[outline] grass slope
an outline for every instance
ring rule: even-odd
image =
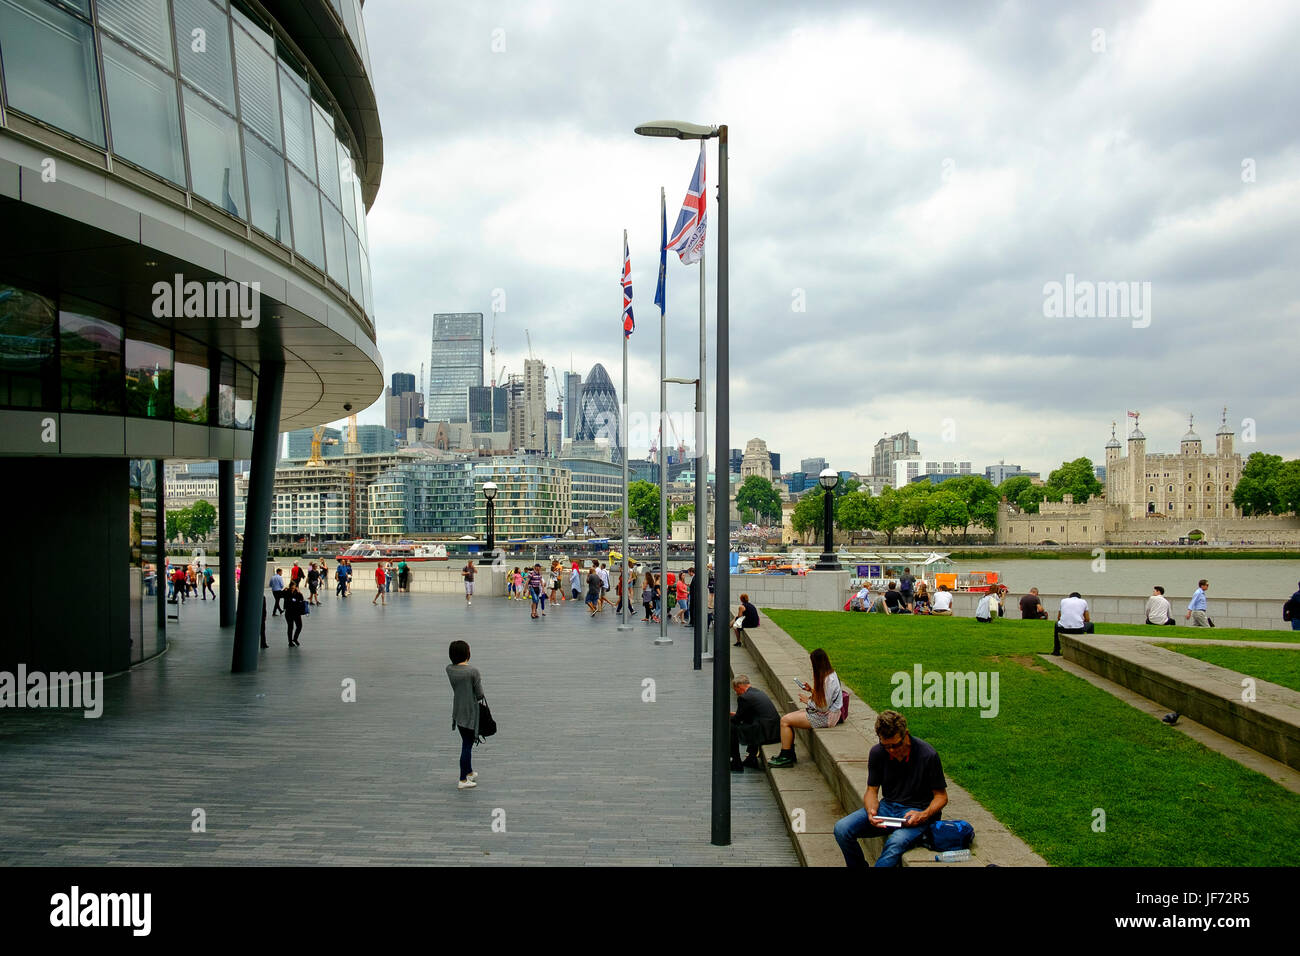
[[[892,706],[894,672],[911,673],[918,662],[927,671],[998,672],[1000,708],[996,718],[981,718],[977,709],[901,707],[914,733],[935,745],[944,762],[945,772],[1053,865],[1160,866],[1207,866],[1288,865],[1300,840],[1300,797],[1124,704],[1112,696],[1034,656],[1051,648],[1051,624],[1005,620],[987,626],[963,619],[773,610],[764,612],[806,649],[825,648],[841,679],[878,711]],[[1105,832],[1094,832],[1097,808],[1105,812]]]

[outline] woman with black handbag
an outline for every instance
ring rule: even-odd
[[[476,788],[477,772],[472,769],[472,746],[484,737],[495,733],[496,727],[485,702],[480,672],[469,663],[470,652],[468,643],[462,640],[452,641],[449,647],[450,664],[446,668],[453,692],[453,726],[459,731],[462,743],[458,789]]]

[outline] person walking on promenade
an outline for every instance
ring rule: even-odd
[[[204,567],[202,575],[202,585],[203,589],[202,596],[205,601],[209,592],[212,596],[213,600],[216,600],[215,590],[213,589],[214,577],[211,567]]]
[[[599,609],[601,597],[601,579],[598,572],[597,562],[593,561],[592,566],[587,576],[587,589],[586,604],[590,610],[590,616],[594,617]]]
[[[1293,631],[1300,631],[1300,584],[1298,584],[1298,589],[1288,600],[1284,606],[1283,611],[1283,620],[1290,623]]]
[[[524,580],[521,568],[517,566],[514,571],[513,583],[514,587],[514,598],[517,600],[524,600],[524,595],[523,586]]]
[[[321,578],[321,574],[316,564],[312,562],[307,573],[308,597],[308,604],[316,606],[319,606],[319,601],[317,595]]]
[[[676,584],[676,618],[682,626],[688,626],[687,613],[688,607],[687,602],[689,595],[689,586],[684,574],[678,576]]]
[[[1198,583],[1198,587],[1194,593],[1188,608],[1185,620],[1190,619],[1192,622],[1192,626],[1201,627],[1213,626],[1208,617],[1208,610],[1206,594],[1210,583],[1205,579],[1201,579]]]
[[[458,789],[475,788],[478,775],[472,768],[472,746],[480,740],[479,731],[480,701],[484,700],[484,694],[481,675],[478,669],[469,664],[470,650],[468,643],[462,640],[450,642],[449,649],[450,663],[446,669],[453,693],[453,727],[460,733],[461,746]]]
[[[335,569],[336,591],[336,597],[343,597],[346,583],[344,573],[345,561],[341,558]]]
[[[817,648],[810,656],[813,673],[813,683],[802,685],[804,692],[798,695],[800,702],[806,705],[804,710],[794,711],[780,718],[781,752],[767,764],[771,768],[791,767],[797,762],[794,747],[794,728],[809,729],[833,727],[839,723],[843,705],[842,690],[836,674],[824,649]]]
[[[569,581],[571,592],[571,598],[576,601],[581,598],[582,575],[577,561],[573,561],[569,576]]]
[[[354,569],[350,559],[344,563],[344,597],[349,597],[352,584],[352,580]]]
[[[644,611],[643,619],[645,623],[649,624],[658,620],[655,610],[655,582],[653,574],[647,571],[643,577],[642,600]]]
[[[466,602],[466,606],[471,606],[474,589],[474,581],[476,573],[475,566],[471,558],[462,570],[462,576],[464,581]]]
[[[601,581],[601,595],[600,610],[603,611],[606,605],[617,608],[617,604],[608,598],[608,595],[612,589],[608,565],[602,563],[599,568],[599,574]]]
[[[399,590],[409,592],[410,588],[410,568],[404,558],[397,565],[398,584]]]
[[[285,607],[284,614],[286,620],[289,646],[299,646],[299,638],[302,628],[302,617],[307,614],[306,605],[296,583],[290,582],[288,590],[284,592]]]
[[[330,579],[326,560],[321,560],[319,567],[318,587],[321,592],[327,593]]]
[[[285,590],[285,586],[281,569],[277,568],[270,579],[269,584],[274,602],[273,606],[272,617],[281,613],[281,604]]]
[[[238,590],[239,583],[242,569],[240,565],[236,563],[235,570],[235,580],[236,590]]]
[[[384,569],[385,580],[384,581],[384,589],[385,593],[390,593],[393,580],[396,575],[393,564],[390,560],[385,564]]]
[[[529,571],[527,582],[527,593],[531,603],[531,618],[535,620],[539,618],[539,602],[541,606],[541,616],[545,616],[545,609],[546,593],[540,564],[535,564]]]
[[[910,610],[913,604],[916,580],[909,567],[905,567],[899,582],[899,591],[905,608]]]
[[[379,603],[382,598],[383,604],[386,608],[386,594],[385,587],[387,578],[385,569],[382,563],[376,562],[375,577],[377,592],[375,596],[372,600],[372,605]]]

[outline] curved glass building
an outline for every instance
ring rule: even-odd
[[[575,440],[581,442],[608,442],[616,460],[621,460],[620,413],[617,393],[603,365],[597,363],[582,383],[578,401],[578,425]]]
[[[382,178],[382,142],[360,0],[0,0],[0,333],[0,485],[16,538],[42,571],[21,593],[0,644],[0,670],[22,661],[29,668],[118,671],[165,648],[166,609],[159,586],[163,458],[219,459],[222,515],[234,516],[232,461],[253,459],[245,528],[222,522],[222,625],[234,624],[234,532],[243,534],[245,600],[238,609],[234,668],[254,668],[278,432],[338,419],[371,403],[383,390],[365,217]],[[77,600],[66,601],[66,566],[78,570]]]

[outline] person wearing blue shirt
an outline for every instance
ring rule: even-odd
[[[284,583],[282,575],[282,569],[277,568],[271,578],[269,584],[274,600],[274,604],[272,616],[278,615],[281,611],[281,602],[284,592]]]
[[[1204,627],[1209,626],[1208,613],[1206,594],[1209,584],[1207,580],[1201,579],[1188,607],[1185,619],[1190,619],[1193,626]]]

